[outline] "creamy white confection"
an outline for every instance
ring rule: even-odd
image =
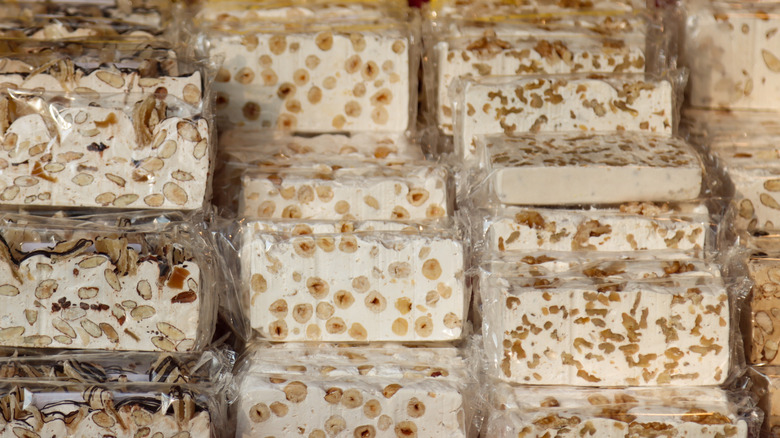
[[[4,310],[0,316],[0,345],[7,347],[41,347],[101,350],[192,351],[199,342],[201,322],[200,268],[194,261],[183,261],[168,267],[167,273],[161,274],[164,263],[153,258],[139,258],[139,254],[133,249],[122,251],[123,242],[105,239],[103,245],[119,245],[115,250],[122,255],[114,259],[105,254],[80,251],[71,256],[47,253],[47,248],[28,253],[18,264],[4,257],[0,266],[0,302]]]
[[[11,438],[22,436],[33,438],[76,436],[110,436],[118,438],[134,438],[140,436],[158,436],[182,438],[206,438],[212,436],[210,414],[205,411],[193,412],[188,404],[186,408],[180,405],[191,401],[171,400],[175,406],[171,415],[160,410],[150,410],[142,399],[135,402],[118,398],[114,400],[112,394],[98,387],[88,388],[83,394],[62,392],[58,393],[31,393],[25,388],[22,397],[15,392],[4,394],[3,408],[12,418],[0,417],[0,437]],[[167,394],[132,394],[138,396],[145,396],[166,403],[159,398],[166,398]]]
[[[140,99],[144,95],[172,96],[190,105],[198,106],[202,104],[203,92],[202,77],[199,71],[186,76],[178,77],[172,76],[144,77],[134,70],[124,72],[113,69],[98,69],[86,74],[77,67],[72,75],[43,73],[29,74],[32,67],[23,68],[15,59],[0,59],[0,83],[0,88],[32,90],[41,89],[53,93],[68,92],[78,96],[97,101],[103,100],[102,94],[110,95],[122,93],[131,94]],[[170,64],[172,69],[176,70],[175,64]]]
[[[540,134],[509,137],[496,135],[475,137],[476,149],[484,153],[493,191],[501,204],[538,205],[605,204],[638,201],[662,202],[685,201],[697,198],[702,187],[703,166],[694,149],[682,140],[661,136],[630,133],[622,135],[569,134],[565,135]]]
[[[532,33],[532,29],[507,29],[493,27],[488,30],[480,30],[480,36],[446,38],[435,45],[437,89],[437,120],[441,129],[447,134],[452,134],[453,105],[448,94],[454,78],[496,75],[560,74],[577,73],[640,73],[645,71],[645,46],[644,37],[640,35],[625,39],[608,39],[582,35],[546,35],[542,38]]]
[[[519,3],[510,3],[499,0],[481,0],[477,1],[461,0],[444,0],[435,2],[432,6],[440,15],[456,18],[470,18],[483,16],[502,17],[515,17],[532,16],[540,13],[540,18],[551,16],[572,14],[578,11],[609,13],[629,12],[647,7],[643,0],[597,0],[585,2],[564,2],[552,0],[530,0]]]
[[[429,233],[445,231],[450,232],[454,226],[453,221],[446,219],[435,221],[427,221],[423,223],[418,223],[399,221],[387,221],[377,220],[357,221],[345,220],[339,221],[325,220],[321,221],[293,220],[278,221],[272,220],[254,220],[247,223],[246,228],[251,233],[271,233],[283,235],[290,237],[312,234],[362,233],[367,234],[379,232],[404,232],[408,234]]]
[[[780,338],[780,297],[777,296],[777,292],[780,288],[780,259],[769,257],[752,257],[747,263],[749,277],[753,285],[749,303],[749,315],[750,327],[747,331],[745,350],[747,354],[748,362],[752,364],[761,364],[776,365],[780,364],[780,356],[777,355]]]
[[[385,437],[410,436],[437,437],[441,436],[466,437],[469,425],[465,389],[469,380],[463,360],[454,348],[421,349],[391,346],[386,349],[357,347],[289,348],[256,348],[239,375],[239,398],[236,405],[237,437],[284,436],[292,433],[307,436],[328,436],[342,438],[357,436]]]
[[[268,132],[257,130],[230,129],[220,133],[220,143],[233,159],[242,162],[254,162],[258,156],[273,157],[274,162],[282,162],[286,159],[291,161],[332,159],[336,154],[341,158],[364,160],[397,160],[403,162],[424,159],[423,151],[419,144],[409,140],[403,135],[375,133],[358,133],[351,135],[327,134],[310,137],[294,136],[275,138],[268,138]]]
[[[685,62],[691,70],[687,103],[695,107],[722,109],[780,109],[780,101],[776,98],[780,93],[780,34],[776,31],[780,25],[780,9],[775,5],[734,5],[696,6],[692,1],[686,24]]]
[[[0,152],[0,204],[69,207],[96,207],[175,209],[191,210],[200,208],[204,203],[208,186],[210,165],[209,142],[209,125],[206,120],[170,117],[154,122],[144,123],[144,114],[129,114],[120,109],[89,106],[63,108],[45,116],[37,113],[25,115],[13,121],[1,136],[4,146]],[[152,102],[148,114],[165,113]],[[148,101],[136,102],[134,113]],[[56,120],[53,133],[47,128]]]
[[[655,133],[661,135],[670,135],[673,129],[675,104],[674,89],[668,80],[653,80],[637,73],[602,78],[579,75],[571,77],[509,77],[466,79],[459,81],[455,92],[461,109],[456,113],[456,123],[454,134],[456,151],[467,159],[473,159],[475,153],[474,136],[485,134],[561,133],[566,132],[600,131],[607,132],[621,131]]]
[[[523,287],[508,279],[495,278],[481,289],[486,350],[490,359],[493,374],[502,379],[523,384],[597,386],[718,385],[728,377],[730,360],[730,307],[726,290],[721,280],[677,277],[672,279],[600,283],[588,281],[568,281],[556,286]]]
[[[497,385],[495,395],[496,403],[502,409],[492,409],[487,427],[487,434],[492,437],[503,438],[517,437],[536,438],[547,436],[570,438],[593,436],[608,438],[619,438],[639,436],[662,436],[682,438],[708,438],[725,437],[744,438],[748,436],[749,426],[745,416],[739,412],[740,406],[731,400],[726,392],[719,388],[651,388],[595,389],[514,387],[507,385]]]
[[[264,337],[276,341],[437,341],[459,339],[466,305],[464,278],[464,257],[462,243],[449,234],[406,231],[386,232],[347,232],[336,234],[301,234],[294,232],[292,236],[252,231],[251,221],[245,229],[241,252],[242,282],[248,302],[251,326]]]
[[[281,130],[310,133],[386,131],[404,132],[409,124],[413,43],[403,24],[367,25],[368,30],[328,30],[320,32],[248,32],[242,35],[231,33],[213,33],[210,37],[211,55],[225,57],[215,83],[218,116],[228,124],[258,128],[276,128]]]
[[[613,210],[518,209],[505,209],[499,217],[490,219],[485,225],[486,236],[491,249],[504,252],[545,250],[562,251],[612,251],[663,250],[698,251],[707,248],[710,231],[710,221],[705,209],[698,208],[686,213],[670,211],[655,213],[649,215]]]
[[[350,219],[359,220],[420,220],[441,218],[448,215],[448,174],[442,166],[409,164],[401,166],[389,166],[367,165],[359,167],[351,167],[339,165],[280,168],[272,168],[267,171],[250,171],[243,176],[239,209],[241,217],[332,220]]]

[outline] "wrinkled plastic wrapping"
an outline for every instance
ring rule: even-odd
[[[196,385],[185,385],[126,383],[89,384],[41,381],[20,383],[13,380],[0,379],[0,390],[4,414],[0,420],[3,428],[20,436],[99,436],[110,435],[115,437],[130,438],[144,434],[170,436],[179,435],[200,438],[217,436],[226,425],[225,404],[221,402],[215,391],[200,388]]]
[[[455,111],[454,145],[456,154],[469,162],[477,158],[473,136],[484,134],[566,133],[587,131],[604,132],[626,131],[671,135],[677,128],[684,72],[673,72],[662,77],[646,74],[600,75],[587,74],[548,76],[462,78],[456,81],[451,90]]]
[[[425,66],[427,114],[429,121],[437,124],[444,134],[452,134],[453,108],[448,92],[454,80],[461,77],[587,73],[611,74],[652,72],[659,73],[674,67],[677,55],[669,32],[663,33],[664,25],[662,21],[648,12],[644,14],[615,15],[607,13],[559,15],[504,17],[476,17],[461,19],[442,16],[434,18],[427,27],[425,36],[426,48]]]
[[[536,385],[613,386],[708,386],[724,383],[731,372],[732,357],[742,353],[737,347],[739,339],[734,333],[736,311],[721,277],[682,275],[636,280],[625,280],[615,277],[536,278],[532,285],[528,279],[490,276],[479,285],[483,306],[483,332],[490,374],[505,381]]]
[[[468,18],[483,17],[497,19],[504,17],[526,16],[539,18],[583,14],[581,15],[596,14],[623,14],[643,9],[647,4],[641,0],[599,0],[588,2],[584,4],[580,2],[553,2],[545,0],[537,0],[527,1],[519,4],[493,0],[468,1],[460,0],[436,0],[431,3],[431,10],[437,15],[456,18]]]
[[[546,251],[597,251],[602,252],[674,250],[694,256],[701,256],[714,250],[715,238],[715,226],[712,222],[707,208],[699,204],[661,205],[646,203],[628,203],[616,208],[598,208],[582,210],[514,208],[486,210],[471,220],[480,221],[475,225],[479,230],[476,242],[482,242],[482,251],[511,252]]]
[[[238,216],[246,218],[273,219],[353,220],[395,220],[418,221],[434,220],[446,217],[451,213],[450,176],[446,167],[428,162],[382,163],[351,162],[343,160],[336,161],[330,160],[281,166],[277,165],[257,166],[228,163],[226,167],[236,169],[241,175],[237,186],[232,187],[238,201]]]
[[[623,133],[611,135],[574,133],[566,134],[483,135],[473,137],[477,153],[481,155],[482,170],[470,173],[471,183],[460,184],[461,196],[479,199],[483,203],[489,198],[497,204],[550,206],[567,205],[604,205],[628,202],[675,202],[696,200],[703,194],[705,171],[702,161],[694,149],[683,140],[671,137],[639,133]]]
[[[273,433],[279,436],[290,430],[298,431],[305,436],[396,436],[439,436],[468,437],[472,419],[469,396],[474,382],[468,374],[463,357],[453,348],[330,348],[315,347],[305,348],[285,345],[283,349],[269,348],[251,350],[237,375],[241,395],[235,406],[237,421],[237,436],[247,437]]]
[[[284,342],[314,340],[333,342],[400,341],[405,342],[453,341],[460,338],[469,298],[464,275],[464,247],[458,235],[435,226],[423,227],[403,223],[383,222],[346,223],[299,221],[285,224],[257,221],[243,222],[239,238],[243,308],[248,313],[251,327],[266,339]]]
[[[687,103],[693,107],[719,109],[779,110],[780,106],[776,97],[780,92],[780,36],[775,32],[780,22],[780,5],[775,3],[727,2],[686,1],[687,15],[684,62],[691,71],[690,84]]]
[[[752,283],[752,289],[747,299],[743,328],[743,335],[745,339],[745,346],[748,363],[759,365],[780,365],[780,358],[777,354],[777,346],[780,335],[775,326],[780,327],[780,307],[776,294],[779,287],[780,261],[777,257],[768,256],[758,253],[749,257],[746,261],[747,275]]]
[[[762,436],[771,437],[776,437],[780,432],[780,398],[780,367],[774,366],[751,366],[748,373],[752,383],[751,391],[757,396],[759,400],[758,405],[764,413],[764,418],[762,430]]]
[[[205,65],[184,60],[169,51],[144,50],[139,52],[117,53],[95,50],[71,60],[66,54],[13,55],[5,58],[0,73],[0,135],[2,147],[0,154],[0,204],[16,206],[80,208],[140,208],[193,210],[202,207],[210,197],[209,188],[214,128],[208,94],[210,75]]]
[[[4,347],[36,347],[100,350],[174,351],[183,352],[202,350],[210,342],[214,329],[216,302],[215,288],[220,282],[221,260],[201,233],[200,227],[183,222],[155,221],[137,224],[111,225],[107,216],[104,221],[72,220],[25,216],[5,215],[0,218],[0,249],[1,271],[0,297],[3,301],[3,326],[0,330],[0,344]]]
[[[776,111],[736,111],[732,110],[726,111],[706,110],[687,108],[683,112],[683,122],[681,126],[687,134],[697,137],[707,137],[729,135],[733,136],[736,140],[743,140],[747,137],[780,134],[780,120]]]
[[[278,11],[285,11],[285,4],[248,6],[240,1],[227,8],[223,1],[206,4],[197,21],[206,35],[206,45],[211,56],[220,56],[225,59],[216,79],[217,107],[220,123],[227,127],[237,126],[308,133],[361,132],[384,131],[401,133],[414,126],[416,117],[420,44],[418,30],[419,16],[405,7],[387,17],[377,18],[360,14],[327,16],[296,14],[292,17],[280,17]]]
[[[718,388],[642,388],[608,389],[515,387],[507,385],[498,385],[495,397],[495,406],[488,421],[487,436],[505,438],[521,436],[528,437],[554,436],[563,438],[586,436],[611,437],[647,436],[706,437],[712,438],[726,436],[738,438],[757,437],[763,415],[750,396],[740,391],[728,391]]]
[[[177,9],[175,2],[164,0],[128,0],[68,1],[55,2],[43,0],[3,0],[0,4],[0,19],[7,23],[18,20],[23,23],[28,23],[42,17],[57,19],[67,19],[71,18],[91,20],[98,22],[122,22],[132,25],[137,25],[161,30],[170,25],[173,20],[174,13]]]

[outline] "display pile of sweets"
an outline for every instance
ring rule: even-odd
[[[225,437],[666,437],[780,437],[780,304],[780,233],[780,144],[780,4],[763,1],[686,0],[660,7],[637,0],[550,1],[436,0],[416,10],[401,0],[201,0],[189,3],[152,0],[0,0],[0,437],[92,436],[172,438]]]

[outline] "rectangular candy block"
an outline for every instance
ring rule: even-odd
[[[699,196],[702,184],[703,166],[694,149],[683,141],[669,137],[627,133],[623,135],[595,135],[591,134],[499,136],[479,136],[475,140],[478,150],[484,151],[493,191],[502,204],[538,205],[610,204],[635,201],[644,202],[651,201],[669,202],[690,200]]]
[[[780,330],[775,328],[780,326],[780,298],[775,297],[775,291],[780,285],[780,260],[770,257],[752,257],[747,264],[750,279],[753,283],[752,291],[749,302],[749,313],[750,329],[744,333],[747,356],[749,364],[761,364],[776,365],[780,364],[780,356],[777,355],[780,338]]]
[[[745,396],[739,397],[718,388],[637,388],[615,389],[555,388],[514,387],[507,385],[497,385],[496,403],[502,409],[492,409],[486,431],[488,436],[500,438],[538,438],[549,436],[564,438],[575,438],[585,436],[612,438],[654,436],[714,438],[720,437],[747,438],[751,429],[757,426],[751,416],[756,411],[745,407],[750,403]]]
[[[452,134],[453,109],[449,94],[453,80],[460,77],[473,77],[493,75],[524,75],[590,73],[641,73],[645,71],[645,43],[643,35],[636,34],[624,39],[602,38],[584,33],[579,35],[544,35],[545,30],[529,28],[523,33],[523,27],[505,29],[498,24],[487,30],[481,30],[482,35],[454,36],[438,42],[435,46],[437,90],[437,121],[446,134]]]
[[[387,19],[383,22],[354,20],[319,27],[296,23],[286,27],[267,19],[234,16],[205,22],[209,29],[210,53],[214,56],[224,56],[224,62],[216,78],[217,108],[220,119],[228,126],[242,126],[308,133],[389,131],[402,132],[408,128],[413,110],[411,106],[416,89],[416,37],[405,22]]]
[[[376,353],[373,348],[327,348],[307,350],[270,348],[259,349],[239,374],[240,394],[237,404],[237,437],[282,436],[291,430],[306,436],[331,436],[340,437],[363,436],[389,437],[402,436],[449,436],[465,438],[470,425],[466,414],[468,404],[466,388],[469,381],[462,359],[452,354],[452,348],[423,349],[423,355],[417,355],[414,348],[390,347]]]
[[[486,336],[485,343],[497,377],[508,381],[526,384],[592,386],[719,385],[729,374],[731,314],[727,293],[722,281],[680,277],[670,280],[622,281],[613,282],[568,281],[558,284],[527,287],[510,279],[494,278],[481,288]]]
[[[244,217],[283,219],[350,220],[416,220],[437,219],[448,215],[448,174],[442,166],[415,164],[393,166],[365,165],[363,166],[323,165],[313,167],[276,168],[272,166],[265,170],[247,172],[242,179],[242,192],[239,204],[240,215]]]
[[[242,282],[247,296],[251,326],[264,337],[276,341],[295,341],[318,340],[330,342],[369,341],[445,341],[459,338],[466,305],[464,278],[464,257],[462,243],[451,235],[439,232],[390,231],[384,232],[357,232],[285,235],[270,233],[250,222],[245,229],[241,252]]]
[[[722,109],[779,110],[780,103],[776,97],[780,92],[780,36],[777,32],[780,21],[780,10],[776,4],[749,4],[745,3],[692,7],[687,20],[685,62],[691,71],[688,103],[695,107]]]
[[[503,77],[461,80],[458,87],[457,97],[461,110],[456,113],[455,141],[456,151],[468,160],[475,156],[474,136],[484,134],[562,133],[567,132],[600,131],[612,133],[616,131],[641,132],[670,135],[674,125],[675,98],[673,85],[667,80],[658,80],[642,75],[627,75],[605,77],[582,75],[555,77],[534,76],[524,77]]]
[[[211,324],[205,310],[201,290],[201,267],[192,255],[178,247],[181,243],[163,242],[158,252],[141,249],[144,244],[118,237],[74,238],[48,243],[18,241],[24,236],[19,228],[11,227],[0,233],[0,299],[3,325],[0,331],[0,347],[42,347],[105,350],[177,351],[184,352],[200,348],[209,332],[205,327]]]
[[[623,251],[656,250],[700,251],[707,248],[711,235],[708,215],[705,209],[697,207],[692,211],[685,213],[659,209],[649,214],[634,212],[629,208],[611,210],[515,209],[504,209],[499,216],[489,219],[485,225],[486,235],[491,249],[504,252],[548,250],[559,251]]]

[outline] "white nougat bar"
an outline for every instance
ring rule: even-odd
[[[628,39],[605,39],[590,35],[547,35],[543,38],[535,37],[531,28],[525,33],[516,29],[504,29],[495,27],[484,31],[482,36],[448,38],[435,44],[434,50],[437,61],[437,121],[446,134],[452,134],[452,103],[449,97],[449,90],[454,79],[461,77],[473,77],[493,75],[527,75],[583,73],[642,73],[645,68],[645,44],[643,36],[637,35]]]
[[[211,55],[224,57],[224,62],[215,82],[218,115],[232,125],[311,133],[388,131],[403,132],[408,128],[410,108],[410,68],[414,43],[401,25],[374,26],[366,25],[364,30],[356,29],[352,31],[325,30],[320,32],[250,32],[244,35],[214,33],[210,38]]]
[[[745,347],[748,364],[775,365],[780,365],[780,356],[778,356],[778,341],[780,341],[780,298],[775,293],[780,287],[780,259],[769,257],[752,257],[747,262],[748,276],[753,284],[748,307],[750,326],[745,332]]]
[[[609,132],[622,131],[654,133],[661,135],[670,135],[673,130],[675,102],[673,86],[668,80],[651,80],[643,75],[622,75],[613,77],[583,76],[571,77],[545,77],[495,78],[461,81],[458,93],[461,109],[456,116],[455,143],[459,153],[467,159],[475,157],[474,136],[484,134],[560,133],[565,132],[601,131]]]
[[[776,31],[780,25],[780,8],[774,5],[749,5],[701,7],[691,10],[687,21],[685,62],[691,71],[688,103],[695,107],[718,109],[780,110],[780,102],[777,98],[780,93],[780,34]]]
[[[133,114],[117,107],[77,106],[56,110],[52,107],[53,114],[33,113],[15,119],[0,135],[3,146],[0,150],[0,204],[40,206],[177,209],[192,210],[202,207],[206,197],[210,168],[209,125],[206,120],[164,115],[164,108],[155,107],[154,97],[135,102]],[[48,129],[56,116],[53,132]],[[4,110],[0,101],[0,114]]]
[[[93,244],[103,252],[89,252],[92,241],[83,240],[62,242],[56,247],[31,250],[19,261],[11,259],[4,244],[0,241],[0,302],[2,306],[0,344],[5,347],[40,347],[100,350],[192,351],[199,342],[201,319],[200,267],[193,261],[181,261],[172,266],[152,257],[140,258],[135,249],[126,247],[125,239],[101,239]]]
[[[610,135],[585,134],[545,135],[540,134],[513,137],[497,136],[480,136],[475,139],[477,149],[485,151],[493,190],[502,204],[535,205],[609,204],[636,201],[667,202],[692,200],[699,195],[702,183],[703,167],[694,149],[683,141],[669,137],[640,134]]]
[[[728,377],[730,360],[730,307],[726,290],[721,280],[714,279],[677,278],[673,280],[653,280],[595,284],[585,281],[570,281],[558,286],[523,287],[508,279],[495,279],[482,288],[483,307],[488,355],[494,359],[494,373],[502,379],[523,384],[593,386],[719,385]]]
[[[448,215],[448,177],[444,167],[411,164],[402,166],[385,166],[367,165],[358,167],[320,166],[306,168],[272,169],[266,172],[253,172],[243,175],[239,210],[243,217],[332,220],[420,220],[441,218]]]
[[[751,427],[748,423],[750,413],[742,413],[742,399],[734,400],[727,391],[719,388],[692,387],[680,388],[636,388],[614,389],[540,388],[497,385],[495,405],[500,405],[503,409],[492,409],[487,428],[488,436],[499,438],[538,438],[549,436],[564,438],[579,438],[586,436],[613,438],[648,436],[663,436],[685,438],[713,438],[722,437],[747,438]]]
[[[281,437],[291,430],[306,436],[374,436],[378,437],[419,436],[437,437],[441,436],[466,437],[469,425],[466,413],[468,406],[465,389],[469,381],[463,361],[451,348],[420,349],[424,354],[417,354],[418,349],[396,346],[381,349],[341,347],[288,348],[290,343],[280,347],[256,349],[238,376],[240,393],[237,403],[237,436],[248,437],[272,435]]]
[[[503,252],[548,250],[557,251],[613,251],[664,250],[698,251],[706,248],[710,232],[708,213],[700,210],[687,214],[663,213],[656,215],[625,213],[615,210],[588,210],[584,211],[555,209],[507,209],[498,218],[490,219],[486,226],[487,238],[491,249]]]
[[[303,234],[290,237],[253,230],[254,223],[249,222],[241,250],[242,282],[249,298],[251,326],[264,337],[276,341],[295,341],[318,340],[331,342],[350,341],[436,341],[459,339],[465,314],[464,259],[462,243],[449,235],[440,233],[415,233],[410,231],[327,234]]]

